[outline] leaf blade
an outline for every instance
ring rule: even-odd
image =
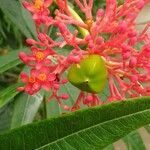
[[[82,110],[59,117],[37,123],[22,127],[22,128],[14,130],[6,134],[0,136],[0,148],[7,149],[11,148],[15,150],[21,148],[24,144],[24,149],[52,149],[52,147],[60,147],[70,145],[69,147],[72,147],[76,149],[81,149],[83,150],[87,148],[91,149],[102,149],[114,142],[123,137],[132,131],[140,127],[149,123],[150,121],[149,119],[147,119],[150,114],[150,100],[149,96],[144,98],[140,98],[135,100],[129,100],[121,102],[117,102],[110,104],[104,105],[101,107],[96,107],[88,109]],[[22,142],[22,135],[24,140]],[[8,143],[11,141],[10,146]]]
[[[22,93],[16,97],[16,101],[14,105],[14,112],[12,117],[11,128],[12,129],[32,122],[38,110],[43,99],[43,97],[42,93],[38,93],[38,95],[32,96],[29,95],[25,93]]]
[[[34,26],[29,27],[27,22],[26,23],[27,19],[24,19],[24,16],[25,14],[23,14],[21,5],[19,1],[11,0],[12,1],[6,0],[1,0],[0,3],[0,8],[4,13],[8,18],[9,16],[9,18],[26,37],[32,37],[32,32],[34,35],[35,31],[34,33],[34,28],[31,28]],[[28,16],[26,17],[31,18],[31,15],[30,17],[27,13],[26,15]],[[34,22],[30,19],[27,21],[31,22]],[[34,36],[36,36],[35,34]]]
[[[22,85],[22,83],[17,83],[13,85],[8,87],[9,88],[3,89],[5,90],[0,91],[0,109],[12,100],[12,98],[14,98],[19,92],[16,91],[16,88]]]
[[[145,146],[143,142],[142,138],[138,132],[139,131],[134,131],[130,133],[130,134],[123,138],[124,142],[130,147],[131,147],[132,150],[146,150]]]
[[[18,65],[22,63],[18,56],[18,54],[20,50],[12,50],[14,51],[10,52],[6,55],[0,57],[0,74]],[[29,50],[27,48],[23,48],[23,50],[21,50],[26,52]]]

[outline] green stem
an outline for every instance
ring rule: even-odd
[[[68,4],[68,8],[73,18],[81,22],[84,22],[81,18],[77,13],[77,12],[72,9],[74,8],[71,8]],[[80,32],[84,37],[88,35],[89,33],[89,31],[81,27],[77,27]],[[54,1],[57,5],[57,1],[55,0]]]
[[[71,13],[73,18],[79,21],[83,22],[83,21],[77,13],[69,6],[68,7],[68,8]],[[88,35],[89,34],[88,30],[84,29],[85,28],[78,27],[78,28],[80,32],[84,37]]]

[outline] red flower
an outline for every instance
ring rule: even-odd
[[[23,6],[34,15],[32,17],[35,22],[36,26],[40,26],[43,22],[46,26],[49,26],[51,24],[52,18],[48,16],[50,12],[48,8],[51,4],[52,4],[53,0],[32,0],[32,3],[29,3],[26,1],[23,2]]]
[[[32,0],[32,3],[29,3],[26,1],[23,2],[23,6],[29,11],[32,13],[35,13],[39,11],[43,10],[47,8],[52,4],[53,0]]]
[[[43,65],[47,66],[51,65],[51,61],[48,57],[51,53],[52,55],[52,53],[51,49],[42,50],[36,47],[33,47],[31,48],[32,54],[28,54],[28,56],[26,53],[22,52],[19,53],[19,56],[20,58],[26,65],[37,68],[38,69],[40,69]]]
[[[57,76],[53,73],[50,73],[50,69],[47,67],[43,67],[39,70],[33,70],[35,69],[31,70],[31,74],[36,78],[36,80],[40,86],[42,88],[46,90],[47,91],[49,91],[51,87],[53,82],[55,81],[56,77]]]
[[[36,93],[40,90],[40,86],[36,80],[36,79],[31,73],[31,76],[29,76],[25,73],[23,71],[20,75],[20,77],[23,83],[24,82],[26,85],[24,87],[20,87],[16,89],[19,91],[24,91],[29,94],[32,95]]]
[[[47,67],[43,67],[39,70],[36,70],[32,69],[30,73],[30,75],[29,77],[26,73],[22,72],[20,76],[21,80],[26,84],[24,88],[22,87],[17,89],[20,91],[24,91],[23,90],[29,94],[31,95],[37,92],[42,88],[46,90],[46,91],[50,90],[56,78],[56,75],[52,73],[49,72],[49,68]]]
[[[109,94],[107,98],[108,102],[116,100],[121,100],[132,97],[146,96],[150,95],[150,38],[147,33],[150,26],[149,22],[141,33],[136,30],[136,18],[141,10],[150,0],[127,0],[120,6],[117,5],[117,0],[106,0],[106,10],[99,9],[95,17],[92,16],[92,12],[93,0],[84,0],[84,3],[80,0],[75,0],[75,2],[79,8],[85,15],[86,20],[83,20],[72,10],[67,6],[67,0],[62,0],[64,1],[57,0],[58,8],[55,13],[55,17],[51,16],[48,7],[52,4],[52,0],[36,0],[31,2],[32,4],[25,2],[23,4],[31,13],[36,26],[39,42],[28,38],[27,43],[32,46],[31,48],[32,54],[26,54],[22,52],[19,55],[22,61],[30,67],[31,67],[31,75],[28,77],[25,73],[21,74],[22,81],[26,83],[25,88],[21,87],[20,90],[23,90],[30,94],[34,94],[42,88],[46,90],[51,90],[52,92],[50,99],[55,97],[58,101],[58,103],[66,109],[70,108],[63,105],[61,100],[68,99],[68,94],[62,94],[59,96],[58,92],[60,87],[60,85],[67,83],[62,81],[63,79],[63,75],[68,68],[73,64],[77,64],[77,68],[80,68],[80,62],[88,55],[99,55],[106,66],[108,74],[107,78],[109,90]],[[101,104],[101,99],[97,94],[85,92],[83,87],[72,109],[73,110],[79,109],[81,104],[89,106],[87,107]],[[58,47],[59,49],[67,45],[72,46],[72,51],[66,56],[61,55],[55,51]],[[55,40],[48,36],[48,29],[55,26],[58,30],[57,34],[58,38]],[[68,27],[70,25],[76,26],[78,30],[70,31]],[[78,36],[79,32],[85,37]],[[138,44],[141,44],[140,48],[136,48]],[[41,26],[45,28],[41,32]],[[89,70],[93,70],[89,66]],[[98,75],[102,77],[102,74]]]

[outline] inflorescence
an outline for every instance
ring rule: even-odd
[[[147,4],[149,0],[125,0],[122,5],[118,5],[116,0],[106,0],[106,9],[97,9],[96,17],[92,16],[93,0],[73,0],[85,17],[84,20],[70,7],[67,0],[32,0],[32,2],[23,1],[23,6],[32,14],[32,18],[35,24],[38,37],[37,40],[29,38],[26,42],[31,48],[31,53],[27,54],[23,52],[18,53],[22,62],[31,68],[29,74],[22,72],[20,76],[25,85],[24,87],[19,87],[17,91],[24,91],[29,94],[32,95],[38,92],[41,88],[52,93],[48,100],[55,98],[64,109],[73,111],[80,108],[81,104],[92,106],[98,105],[102,103],[100,97],[98,97],[97,93],[87,92],[82,89],[72,108],[63,104],[63,100],[67,100],[69,97],[68,93],[59,94],[59,88],[68,82],[68,80],[64,74],[74,63],[80,67],[80,61],[91,55],[99,55],[107,69],[107,78],[110,94],[107,99],[107,102],[142,96],[150,96],[150,38],[147,33],[150,26],[150,23],[147,24],[142,32],[136,31],[136,19],[143,7]],[[55,50],[58,48],[60,49],[66,46],[70,46],[72,49],[67,56],[60,54]],[[50,36],[48,34],[50,28],[53,27],[57,29],[56,35],[60,40],[55,40]],[[55,10],[55,14],[51,14],[49,7],[54,4],[57,5],[57,9]],[[68,29],[69,24],[78,27],[73,32]],[[97,74],[96,76],[101,76],[101,74]]]

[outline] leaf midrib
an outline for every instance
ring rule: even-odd
[[[59,138],[59,139],[44,145],[45,146],[42,146],[36,149],[37,150],[45,147],[51,145],[60,141],[66,138],[70,137],[75,134],[77,134],[83,131],[85,131],[89,129],[91,129],[104,124],[108,122],[116,121],[127,117],[133,116],[139,114],[146,113],[144,112],[150,111],[150,107],[149,109],[144,110],[134,113],[133,113],[123,116],[111,119],[110,121],[110,119],[106,121],[93,125],[89,127],[87,127],[78,131],[72,133],[68,135],[61,138]]]
[[[30,96],[28,94],[27,101],[27,102],[25,106],[25,110],[22,117],[21,122],[21,123],[19,124],[24,125],[25,117],[26,112],[27,114],[27,107],[29,103]]]

